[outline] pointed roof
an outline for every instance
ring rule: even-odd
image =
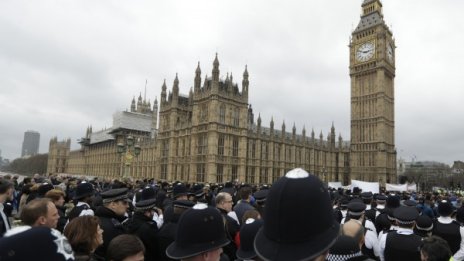
[[[166,85],[166,80],[165,78],[162,86],[162,90],[165,91],[166,91],[167,86]]]
[[[243,74],[244,79],[245,78],[248,78],[249,74],[247,69],[247,65],[245,65],[245,70]]]
[[[363,5],[362,3],[363,11],[360,21],[354,32],[354,33],[362,31],[369,28],[376,27],[374,26],[385,24],[383,20],[382,9],[382,3],[378,0],[364,0]],[[365,6],[373,4],[373,8],[367,7]]]
[[[201,74],[200,63],[199,61],[198,64],[195,72],[197,73],[195,74]]]
[[[214,67],[218,67],[219,65],[218,57],[218,53],[216,51],[214,62],[213,60],[213,65]]]

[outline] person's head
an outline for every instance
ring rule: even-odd
[[[373,196],[372,192],[362,192],[361,194],[361,198],[364,204],[371,204],[372,202]]]
[[[112,189],[108,191],[101,193],[102,198],[103,202],[103,206],[113,211],[116,215],[123,216],[126,212],[129,206],[128,198],[127,193],[128,189],[126,188],[121,188],[117,189]]]
[[[107,259],[105,260],[112,261],[144,261],[144,256],[145,248],[141,240],[135,235],[124,234],[118,236],[111,240],[108,247],[107,252]]]
[[[65,201],[64,196],[65,198],[65,194],[62,190],[56,189],[52,189],[45,194],[45,198],[47,198],[51,199],[54,204],[58,207],[62,207],[63,206]]]
[[[415,227],[416,221],[416,220],[419,215],[418,211],[414,207],[400,206],[400,207],[394,210],[393,214],[396,219],[396,222],[399,227],[412,229]]]
[[[170,244],[166,250],[167,257],[178,260],[219,261],[223,246],[227,245],[231,242],[227,238],[222,216],[216,208],[209,207],[205,204],[199,203],[192,208],[185,211],[179,219],[178,226],[174,242]]]
[[[23,179],[23,183],[26,184],[30,184],[31,182],[31,178],[30,177],[26,177]]]
[[[232,211],[233,204],[233,200],[231,195],[229,193],[225,192],[221,192],[219,193],[218,193],[215,200],[216,204],[216,207],[224,210],[228,212]]]
[[[3,203],[8,200],[13,200],[13,193],[14,187],[13,183],[12,183],[5,179],[1,179],[0,182],[0,203]]]
[[[348,210],[348,215],[351,219],[355,219],[359,220],[363,218],[365,213],[366,206],[361,199],[354,199],[350,201],[347,206]]]
[[[12,261],[25,260],[36,260],[59,261],[69,261],[74,260],[74,254],[67,238],[61,234],[58,230],[45,227],[39,227],[19,226],[8,231],[3,238],[0,238],[0,260],[8,260]]]
[[[256,235],[258,231],[263,225],[263,220],[258,220],[250,218],[243,222],[243,224],[240,230],[240,235],[239,233],[240,241],[240,246],[237,250],[236,255],[240,260],[257,260],[257,255],[254,249],[254,240]]]
[[[448,244],[445,240],[439,237],[435,236],[430,236],[432,237],[427,237],[422,240],[422,245],[420,250],[421,256],[421,261],[447,261],[451,259],[452,253]]]
[[[188,193],[187,188],[185,185],[185,184],[178,182],[180,183],[176,183],[173,187],[173,198],[176,200],[188,200]]]
[[[344,235],[340,235],[337,239],[334,245],[330,248],[329,253],[326,258],[327,261],[352,260],[350,259],[352,258],[356,258],[363,255],[362,254],[362,253],[359,246],[354,238]]]
[[[241,188],[239,192],[240,198],[243,200],[249,201],[252,194],[252,188],[248,186],[245,186]]]
[[[38,197],[45,197],[45,194],[49,191],[55,188],[54,187],[52,184],[46,182],[46,183],[41,184],[38,189],[37,191],[38,195]]]
[[[349,221],[343,224],[340,232],[341,232],[342,235],[348,236],[354,239],[359,246],[360,249],[363,244],[364,244],[364,227],[358,222],[354,220],[349,220]]]
[[[92,184],[90,183],[84,182],[82,182],[78,184],[76,188],[76,193],[74,197],[74,200],[80,201],[82,202],[91,203],[93,198],[94,192],[94,188]]]
[[[388,197],[382,194],[378,194],[380,195],[377,195],[376,199],[377,209],[384,209],[385,207],[386,202],[387,198]]]
[[[249,209],[251,210],[247,210],[244,214],[241,221],[242,221],[241,224],[243,224],[250,218],[257,220],[261,219],[261,215],[260,214],[257,210],[253,209]]]
[[[263,227],[258,231],[254,243],[255,250],[259,257],[265,260],[285,261],[290,260],[324,260],[329,248],[334,244],[339,233],[340,224],[334,220],[332,206],[330,196],[327,189],[318,177],[310,174],[302,169],[298,168],[288,172],[274,183],[269,192],[266,202],[264,213],[265,218]]]
[[[448,201],[447,200],[443,200],[439,202],[438,207],[438,214],[443,217],[447,217],[451,216],[453,212],[453,208],[452,204]]]
[[[142,200],[136,203],[135,208],[135,212],[143,215],[151,219],[152,219],[156,211],[155,206],[156,208],[156,199],[153,198],[153,199]]]
[[[28,225],[33,227],[40,226],[45,226],[51,228],[56,228],[59,217],[58,211],[54,203],[50,199],[46,198],[39,198],[31,201],[26,205],[24,207],[21,213],[21,219],[24,225]]]
[[[87,255],[91,253],[99,246],[103,243],[103,236],[102,238],[103,231],[99,225],[99,219],[94,216],[82,216],[75,218],[65,226],[64,234],[68,239],[75,253]]]

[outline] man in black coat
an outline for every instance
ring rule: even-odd
[[[12,200],[13,196],[13,192],[14,188],[12,183],[6,180],[4,180],[0,179],[0,237],[2,237],[5,232],[11,228],[10,223],[8,217],[5,213],[4,210],[5,202],[9,200]]]
[[[158,232],[158,228],[156,223],[153,219],[154,212],[156,211],[155,206],[156,199],[149,199],[145,200],[142,200],[136,203],[135,208],[135,212],[128,224],[128,229],[130,233],[135,235],[139,237],[144,244],[145,248],[144,260],[149,261],[160,260],[161,256],[160,250],[158,248],[158,238],[157,236]]]
[[[177,200],[173,202],[173,206],[167,209],[164,214],[164,224],[160,229],[158,233],[158,239],[159,247],[161,255],[161,260],[165,261],[168,260],[175,260],[170,258],[166,254],[166,250],[169,245],[175,240],[175,236],[177,231],[178,223],[180,217],[183,212],[195,205],[195,203],[191,201],[187,200]]]
[[[230,243],[223,247],[224,253],[228,256],[230,260],[236,260],[236,253],[237,249],[234,240],[237,233],[240,229],[240,227],[236,220],[235,220],[227,214],[232,211],[233,201],[232,197],[229,193],[225,192],[220,192],[216,197],[216,207],[221,213],[226,231],[226,235],[230,242]]]
[[[103,244],[96,249],[95,254],[98,258],[104,258],[106,255],[106,251],[109,244],[111,240],[119,235],[127,233],[126,229],[123,225],[122,222],[126,219],[125,215],[128,208],[129,204],[127,193],[128,189],[126,188],[120,188],[118,189],[112,189],[101,194],[103,202],[103,206],[100,206],[96,211],[95,216],[99,217],[100,221],[100,226],[103,230]]]

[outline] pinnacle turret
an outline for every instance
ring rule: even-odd
[[[213,68],[212,73],[213,81],[214,81],[218,82],[219,80],[219,66],[218,55],[217,52],[213,63]]]
[[[199,61],[195,72],[194,86],[194,90],[195,92],[199,92],[201,85],[201,74],[200,63]]]

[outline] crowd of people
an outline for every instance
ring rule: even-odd
[[[26,178],[21,182],[14,176],[0,176],[0,260],[59,260],[98,261],[205,260],[313,260],[317,261],[368,260],[424,260],[432,261],[464,260],[464,206],[459,195],[439,193],[407,193],[383,192],[376,194],[356,188],[349,190],[328,188],[315,176],[301,169],[294,169],[287,173],[273,184],[257,186],[248,184],[228,182],[224,184],[188,184],[178,181],[171,183],[152,180],[125,181],[117,180],[112,181],[59,176]]]

